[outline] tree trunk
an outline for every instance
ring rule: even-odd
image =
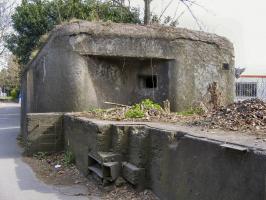
[[[145,5],[144,16],[144,24],[146,25],[150,24],[151,18],[150,4],[152,0],[144,0]]]

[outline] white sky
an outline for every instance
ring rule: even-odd
[[[230,41],[234,43],[236,60],[236,67],[246,67],[250,73],[262,74],[262,73],[266,74],[266,21],[266,0],[254,0],[250,1],[246,0],[196,0],[201,5],[209,11],[193,5],[192,9],[195,14],[201,21],[205,25],[203,30],[227,37]],[[192,29],[199,29],[195,22],[187,10],[186,14],[181,18],[179,27],[184,27]],[[170,0],[153,0],[152,5],[152,10],[156,13],[161,13],[162,9],[167,5]],[[176,9],[178,0],[172,0],[176,3],[172,4],[166,12],[167,15],[173,15]],[[131,4],[137,6],[143,7],[143,0],[131,0]],[[181,7],[178,12],[181,12],[185,9]]]
[[[266,74],[266,0],[254,0],[250,1],[246,0],[196,0],[196,2],[208,10],[208,11],[196,6],[191,7],[197,17],[204,25],[204,31],[215,33],[219,35],[227,37],[235,45],[236,67],[245,67],[249,73],[258,74]],[[187,10],[180,20],[179,27],[183,27],[197,30],[199,29],[189,12]],[[156,13],[161,13],[162,11],[171,0],[153,0],[152,5],[152,11]],[[173,16],[175,12],[179,1],[177,0],[172,0],[173,2],[169,8],[165,13],[167,15]],[[131,0],[131,5],[133,6],[140,7],[143,11],[143,0]],[[181,13],[185,8],[180,6],[177,13]],[[21,0],[15,0],[18,2]]]

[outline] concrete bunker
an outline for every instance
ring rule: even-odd
[[[150,98],[161,104],[166,98],[171,102],[171,111],[180,111],[201,102],[208,106],[212,105],[212,95],[209,89],[210,85],[216,83],[215,91],[220,105],[226,105],[234,101],[234,58],[233,45],[225,38],[203,32],[191,31],[186,29],[156,26],[146,26],[110,23],[101,23],[81,21],[57,27],[51,33],[46,43],[35,58],[30,62],[23,73],[22,82],[22,118],[25,119],[25,113],[62,112],[83,111],[91,107],[105,107],[105,101],[130,105],[144,98]]]
[[[86,22],[82,21],[57,27],[51,32],[47,42],[37,55],[27,66],[22,76],[22,115],[21,120],[22,132],[27,139],[29,150],[35,152],[39,150],[56,151],[65,147],[74,152],[77,158],[76,163],[80,170],[86,174],[91,171],[104,179],[114,181],[121,172],[126,180],[136,186],[147,187],[157,191],[157,195],[166,199],[199,199],[194,194],[200,194],[207,199],[215,199],[213,195],[221,189],[223,181],[217,186],[210,184],[214,191],[207,194],[200,181],[193,184],[189,184],[190,179],[180,163],[190,166],[193,177],[197,172],[193,167],[198,161],[186,160],[188,154],[194,156],[194,144],[190,145],[187,152],[183,153],[191,139],[188,134],[175,130],[161,130],[144,125],[111,125],[106,122],[98,121],[93,122],[87,119],[78,118],[70,114],[50,113],[54,112],[74,112],[85,111],[91,107],[106,107],[106,101],[129,105],[137,102],[145,98],[149,98],[161,104],[167,98],[170,102],[172,111],[181,111],[200,102],[207,106],[226,105],[234,101],[234,58],[233,45],[225,38],[206,33],[168,27]],[[209,173],[205,169],[206,165],[202,164],[202,177]],[[180,171],[171,174],[176,166]],[[204,157],[205,150],[209,153],[205,148],[199,158]],[[47,117],[51,127],[47,130]],[[210,164],[215,161],[210,155]],[[198,145],[198,149],[206,147],[204,145]],[[195,193],[190,192],[196,187]],[[174,182],[170,177],[175,177]],[[241,192],[241,197],[246,195]],[[173,169],[170,163],[174,163]]]

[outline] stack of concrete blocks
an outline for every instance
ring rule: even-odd
[[[116,126],[107,125],[104,123],[97,124],[90,123],[88,119],[84,118],[77,118],[67,115],[64,117],[65,129],[65,138],[66,148],[75,153],[78,168],[86,175],[90,173],[97,175],[99,179],[103,181],[103,183],[112,182],[116,180],[120,175],[127,180],[127,181],[141,189],[145,187],[145,167],[148,162],[148,133],[144,127]]]

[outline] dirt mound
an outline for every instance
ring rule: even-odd
[[[232,104],[226,107],[221,107],[211,112],[200,122],[195,122],[198,124],[207,126],[209,128],[214,128],[225,129],[235,131],[244,130],[259,131],[266,132],[266,103],[258,99],[248,99],[250,100],[240,101]]]

